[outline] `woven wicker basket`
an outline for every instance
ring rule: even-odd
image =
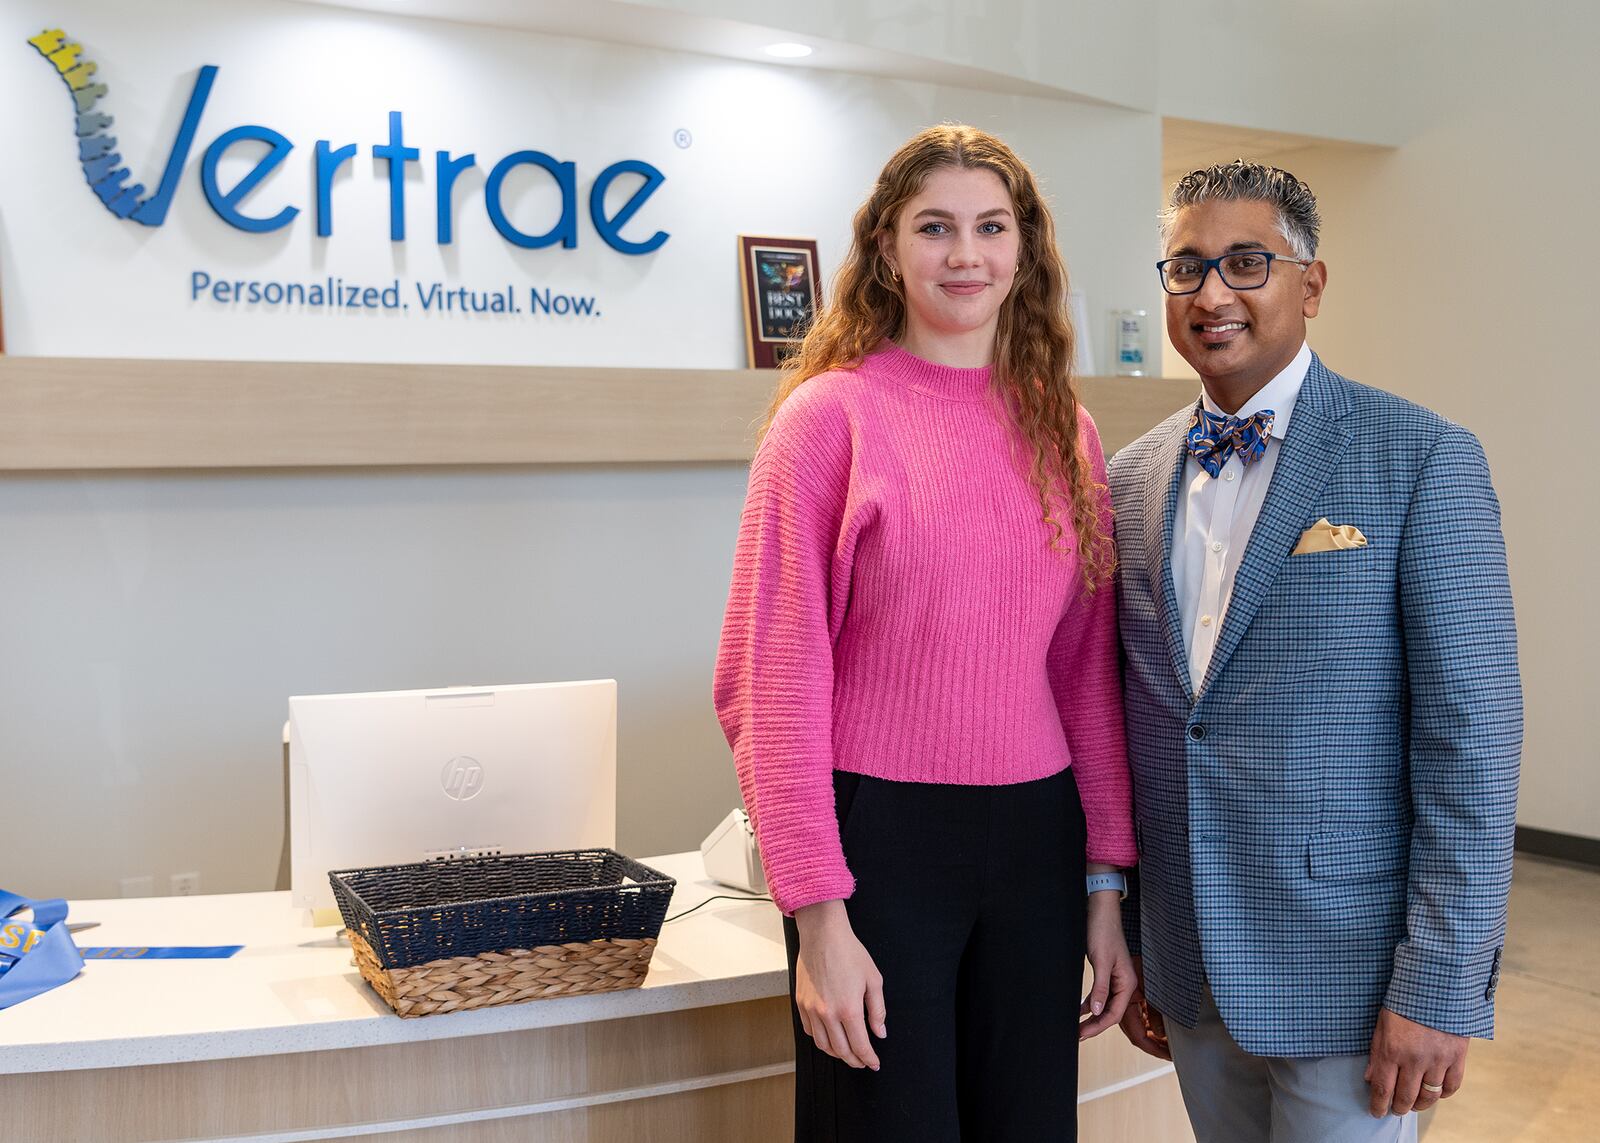
[[[595,850],[497,856],[333,872],[329,875],[362,975],[398,1015],[412,1017],[553,997],[638,987],[644,980],[675,881],[612,850]]]

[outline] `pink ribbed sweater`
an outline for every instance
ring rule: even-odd
[[[715,674],[714,696],[777,905],[785,912],[853,893],[833,809],[833,769],[900,781],[984,785],[1026,783],[1073,766],[1088,822],[1088,859],[1127,866],[1136,860],[1118,664],[1115,592],[1106,586],[1085,598],[1079,562],[1069,549],[1053,548],[1029,474],[1029,451],[990,385],[990,370],[937,366],[888,343],[855,367],[805,381],[782,406],[753,462]],[[1106,478],[1098,435],[1086,412],[1080,424],[1098,483]]]

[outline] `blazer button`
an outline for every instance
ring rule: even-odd
[[[1204,740],[1206,736],[1206,727],[1202,724],[1193,724],[1188,729],[1188,737],[1193,741],[1198,742]]]

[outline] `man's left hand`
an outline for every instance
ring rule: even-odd
[[[1462,1086],[1469,1038],[1442,1032],[1410,1020],[1384,1008],[1378,1018],[1364,1078],[1371,1088],[1370,1113],[1378,1119],[1389,1113],[1400,1115],[1429,1109],[1441,1098],[1448,1098]],[[1430,1092],[1424,1085],[1442,1089]]]

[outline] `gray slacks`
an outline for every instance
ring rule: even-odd
[[[1207,986],[1195,1029],[1187,1029],[1168,1019],[1166,1027],[1181,1090],[1198,1143],[1416,1143],[1417,1115],[1373,1117],[1368,1113],[1369,1089],[1363,1078],[1367,1055],[1284,1058],[1261,1057],[1246,1053],[1229,1034]]]

